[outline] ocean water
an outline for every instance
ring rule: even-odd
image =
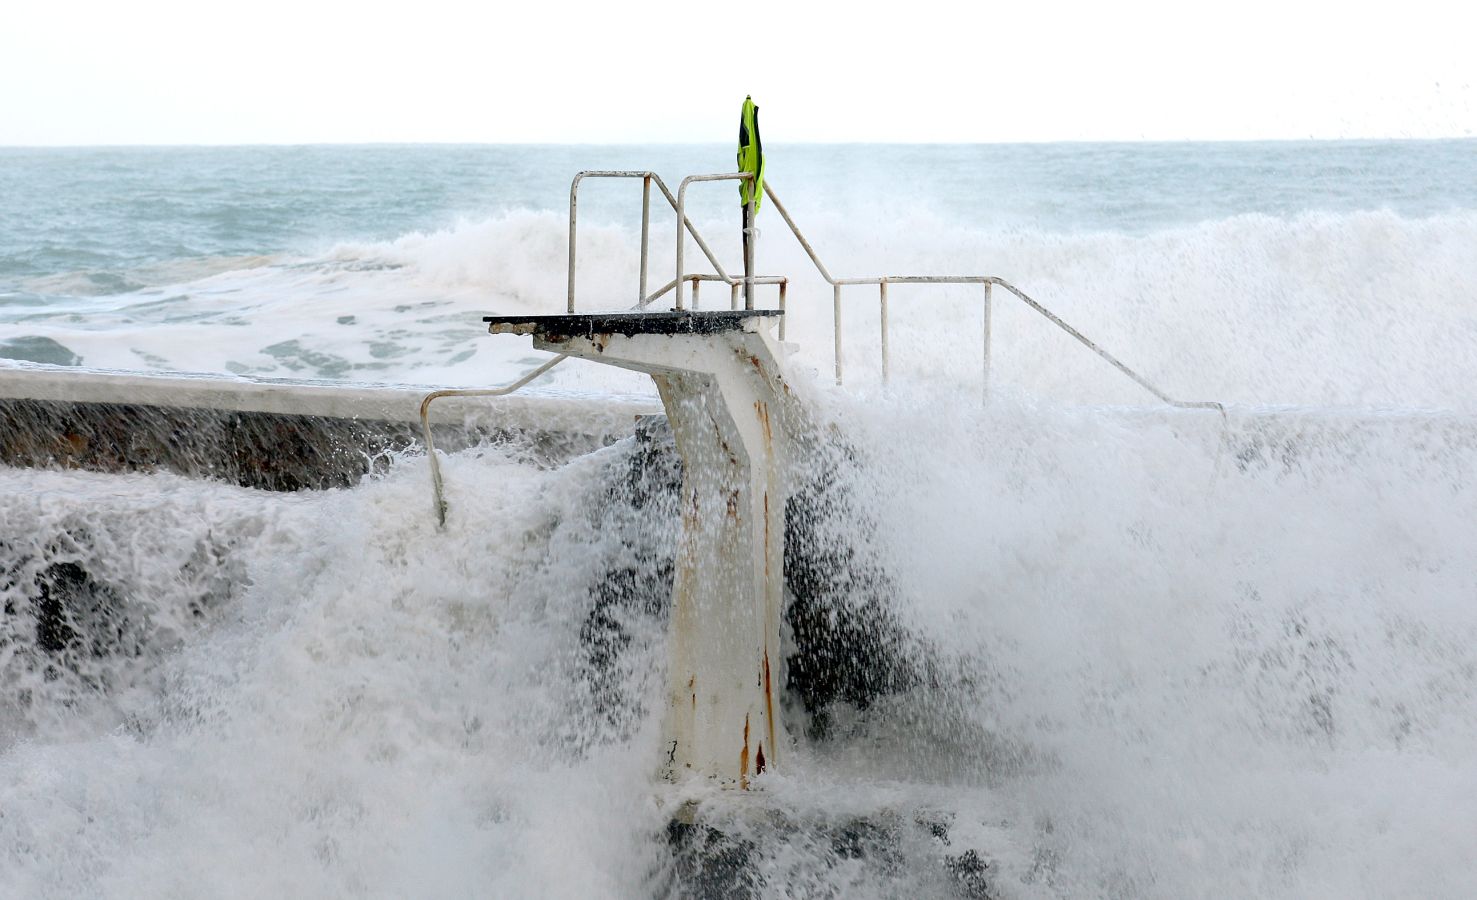
[[[707,819],[744,843],[762,896],[949,896],[968,889],[959,854],[976,851],[993,897],[1471,897],[1477,890],[1477,396],[1477,142],[770,147],[770,181],[834,275],[993,274],[1016,284],[1176,397],[1224,401],[1228,412],[1173,412],[998,291],[990,401],[981,405],[979,288],[892,287],[892,384],[881,385],[875,288],[845,291],[846,388],[833,386],[831,294],[771,209],[760,212],[759,270],[790,275],[790,368],[818,414],[855,447],[855,468],[840,476],[865,514],[832,528],[890,576],[889,610],[938,668],[933,684],[835,714],[828,737],[802,737],[788,769],[761,778],[762,813],[691,787]],[[283,496],[176,477],[0,469],[0,897],[665,896],[677,882],[665,829],[678,801],[652,781],[663,657],[659,617],[634,618],[613,687],[633,711],[611,719],[591,683],[580,635],[611,563],[672,538],[672,519],[617,493],[592,513],[631,451],[622,444],[549,470],[488,447],[447,458],[448,479],[464,494],[444,535],[430,526],[424,458],[410,455],[353,489]],[[568,179],[580,168],[653,168],[673,186],[687,173],[727,170],[729,147],[0,148],[0,357],[68,365],[434,385],[497,385],[537,363],[525,339],[485,335],[482,314],[563,309]],[[640,191],[631,183],[587,182],[581,193],[579,296],[582,308],[629,308],[636,300]],[[31,606],[38,581],[81,569],[94,579],[90,629],[107,649],[50,666]],[[733,185],[695,185],[693,217],[728,267],[739,263]],[[636,375],[571,361],[537,389],[651,392]],[[670,279],[673,216],[653,213],[652,283]]]

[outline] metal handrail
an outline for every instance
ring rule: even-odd
[[[679,222],[676,247],[676,288],[675,305],[678,310],[684,310],[682,286],[684,278],[685,232],[680,223],[685,220],[685,202],[687,189],[693,182],[704,182],[734,180],[743,181],[751,180],[754,176],[748,172],[731,173],[696,175],[689,175],[680,183],[677,195],[677,215]],[[749,204],[752,210],[754,203],[752,195]],[[752,309],[752,294],[747,303]],[[752,286],[752,275],[746,277]],[[734,280],[725,278],[732,285]]]
[[[745,280],[729,279],[713,274],[687,273],[682,280],[692,282],[692,310],[699,310],[699,285],[703,282],[724,282],[730,285],[730,310],[739,310],[739,290]],[[779,307],[780,312],[785,311],[787,290],[789,280],[787,276],[753,276],[745,281],[756,285],[778,285]],[[783,317],[780,318],[779,339],[784,340],[785,330]],[[653,296],[653,300],[665,291]]]
[[[647,295],[650,212],[650,186],[654,182],[674,211],[678,213],[678,201],[658,174],[649,171],[607,170],[590,170],[577,173],[572,182],[570,191],[567,302],[567,312],[575,313],[575,279],[577,216],[577,200],[579,184],[584,178],[643,178],[641,257],[638,308],[643,308],[675,287],[675,279],[653,294]],[[684,223],[711,264],[722,279],[732,284],[736,281],[727,274],[711,248],[696,227],[685,215],[679,215],[679,232]]]
[[[738,309],[738,292],[741,285],[776,284],[779,288],[779,309],[786,310],[788,279],[784,276],[748,276],[739,279],[728,274],[685,211],[686,189],[694,182],[752,180],[751,172],[694,175],[684,178],[675,197],[658,175],[649,171],[594,170],[577,173],[571,185],[569,219],[568,312],[575,312],[576,217],[578,184],[586,177],[643,178],[643,196],[639,309],[674,290],[676,309],[685,309],[683,285],[690,281],[693,287],[693,308],[697,308],[701,281],[721,281],[730,285],[730,307]],[[985,395],[989,392],[992,357],[993,287],[998,285],[1164,403],[1179,408],[1224,410],[1220,402],[1177,400],[1014,285],[998,277],[983,275],[937,276],[901,275],[839,278],[832,275],[775,192],[772,181],[766,180],[762,188],[823,279],[833,287],[834,368],[837,385],[843,383],[842,287],[874,284],[879,287],[882,375],[885,382],[890,376],[888,284],[983,284],[982,369]],[[650,185],[655,182],[677,215],[676,276],[653,294],[647,294],[649,249]],[[695,275],[684,272],[686,234],[692,234],[717,275]],[[778,338],[786,339],[786,317],[781,316]],[[752,305],[752,291],[746,304]]]
[[[1173,398],[1017,287],[996,276],[883,276],[836,278],[832,276],[775,193],[771,181],[765,180],[765,192],[824,280],[833,287],[834,359],[836,384],[842,384],[843,364],[841,319],[841,288],[850,285],[879,285],[882,368],[884,381],[888,378],[890,365],[888,339],[887,285],[892,284],[984,284],[983,364],[984,390],[988,395],[990,375],[992,332],[992,286],[999,285],[1167,405],[1188,409],[1212,409],[1224,412],[1224,405],[1216,401],[1189,401]]]
[[[572,314],[575,308],[578,188],[584,178],[641,178],[643,183],[640,270],[637,308],[642,309],[678,287],[679,282],[693,280],[696,276],[708,281],[722,281],[730,285],[732,298],[737,298],[739,287],[747,283],[756,285],[773,284],[779,285],[780,310],[785,308],[788,279],[783,276],[754,276],[746,279],[729,276],[703,235],[686,215],[680,196],[674,196],[659,175],[652,171],[624,170],[588,170],[577,173],[572,181],[570,192],[567,291],[567,311]],[[691,234],[718,275],[697,276],[682,274],[651,293],[647,293],[650,225],[650,187],[654,181],[678,217],[679,243],[687,232]],[[743,180],[753,177],[749,172],[711,176],[696,176],[686,181]],[[678,290],[677,308],[683,308],[683,300]],[[779,338],[784,339],[785,327],[782,319]],[[732,308],[739,309],[736,299],[730,299]]]
[[[552,358],[524,375],[514,382],[504,387],[492,389],[451,389],[432,392],[423,398],[420,407],[420,418],[422,433],[428,456],[433,485],[434,505],[438,528],[444,527],[448,505],[444,498],[443,480],[434,444],[433,436],[429,422],[429,409],[433,401],[445,397],[502,396],[516,392],[569,357],[565,353]]]
[[[688,176],[681,182],[676,198],[658,175],[649,171],[591,170],[576,174],[570,188],[567,304],[569,314],[575,312],[577,201],[579,183],[585,178],[643,178],[642,234],[638,310],[669,291],[676,290],[676,309],[683,309],[683,283],[692,281],[694,310],[698,307],[700,283],[719,280],[730,285],[730,305],[737,310],[739,286],[749,286],[746,305],[752,308],[752,285],[777,284],[780,311],[786,310],[788,277],[752,275],[752,241],[747,243],[746,275],[741,280],[728,275],[703,237],[685,214],[686,188],[696,182],[752,179],[748,172]],[[1167,405],[1187,409],[1214,409],[1225,415],[1224,405],[1215,401],[1186,401],[1173,398],[1017,287],[996,276],[974,275],[948,276],[885,276],[834,278],[773,189],[772,182],[764,182],[764,191],[821,276],[833,289],[834,360],[837,385],[843,382],[843,353],[841,293],[844,286],[871,285],[879,286],[882,370],[884,382],[890,375],[888,288],[890,284],[983,284],[983,378],[986,397],[989,391],[992,347],[993,286],[1000,286]],[[521,389],[569,357],[561,353],[503,387],[491,389],[455,389],[436,391],[425,396],[420,407],[421,428],[431,470],[437,526],[444,528],[448,506],[444,498],[444,485],[429,420],[431,402],[444,397],[504,396]],[[677,215],[676,273],[673,280],[651,295],[647,293],[649,248],[650,186],[655,182]],[[685,237],[690,232],[718,274],[684,273]],[[779,339],[786,337],[786,316],[780,316]],[[749,223],[757,200],[751,194]]]
[[[675,212],[678,208],[677,200],[658,174],[650,171],[591,170],[577,173],[572,182],[570,192],[567,303],[568,313],[575,313],[575,284],[577,213],[577,200],[579,184],[584,178],[643,178],[642,237],[638,307],[642,308],[676,286],[670,283],[649,297],[646,292],[647,282],[650,214],[650,185],[655,183]],[[679,220],[679,231],[684,223],[716,271],[726,280],[731,281],[708,244],[690,221],[682,215]]]

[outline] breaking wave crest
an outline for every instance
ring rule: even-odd
[[[922,211],[876,228],[839,216],[798,212],[829,269],[836,274],[996,274],[1017,285],[1171,393],[1246,403],[1468,408],[1477,345],[1470,279],[1477,236],[1477,213],[1459,212],[1412,219],[1390,212],[1247,215],[1139,235],[971,229]],[[118,295],[84,315],[74,305],[25,312],[24,331],[59,342],[91,367],[162,368],[387,381],[482,383],[504,379],[525,367],[528,353],[479,336],[479,317],[491,311],[555,312],[563,306],[566,220],[550,212],[521,211],[379,243],[338,244],[315,256],[285,259]],[[1004,391],[1081,402],[1137,402],[1144,395],[1003,293],[996,301],[993,381]],[[966,386],[979,380],[980,289],[894,285],[890,291],[893,364],[900,375]],[[831,368],[831,292],[778,220],[762,221],[760,270],[791,275],[789,335],[804,362],[820,372]],[[628,228],[586,224],[580,234],[578,298],[581,308],[630,308],[636,300],[638,236]],[[879,373],[876,289],[855,286],[844,293],[848,377],[854,382],[875,381]],[[653,225],[651,285],[670,280],[671,235]],[[725,223],[699,222],[719,250],[728,251]],[[703,303],[724,305],[727,292],[709,285]],[[598,381],[601,376],[569,367],[559,377]],[[719,259],[738,272],[736,252]],[[775,302],[768,289],[760,290],[760,304]],[[695,245],[687,258],[705,266]]]

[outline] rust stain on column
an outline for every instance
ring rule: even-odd
[[[747,790],[748,784],[749,749],[750,717],[746,713],[744,726],[743,739],[743,744],[740,756],[740,787]]]
[[[754,401],[755,410],[763,431],[767,449],[772,444],[773,436],[767,404],[761,400]]]
[[[767,642],[763,657],[763,688],[765,697],[767,726],[769,741],[772,748],[775,744],[775,721],[770,663]],[[761,743],[761,747],[757,762],[756,772],[763,772],[764,764]]]

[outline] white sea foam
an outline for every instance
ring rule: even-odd
[[[877,472],[879,521],[892,570],[906,588],[905,614],[938,645],[980,661],[970,713],[997,747],[987,759],[997,793],[973,811],[1012,819],[1016,845],[1030,846],[1052,891],[1074,896],[1462,896],[1477,884],[1459,835],[1477,826],[1477,715],[1474,711],[1477,566],[1467,550],[1477,498],[1471,487],[1473,423],[1299,416],[1287,421],[1196,414],[1116,421],[1099,412],[995,409],[981,416],[939,415],[926,405],[901,402],[886,411],[853,409],[844,419],[849,434],[863,434]],[[877,741],[900,752],[871,755],[862,769],[901,778],[938,741],[904,732]]]
[[[900,586],[895,608],[947,674],[940,684],[841,720],[836,740],[804,746],[765,790],[783,815],[800,822],[843,822],[853,815],[949,814],[952,836],[987,855],[1000,896],[1468,896],[1477,886],[1467,839],[1477,825],[1477,618],[1470,524],[1477,516],[1477,430],[1463,419],[1373,420],[1331,415],[1278,420],[1192,413],[1122,419],[1096,411],[1000,404],[942,415],[923,388],[881,402],[823,398],[819,412],[853,439],[862,464],[851,486],[871,521],[851,526]],[[288,498],[169,477],[6,472],[4,521],[28,521],[40,544],[67,528],[156,623],[173,624],[203,588],[169,562],[205,542],[222,544],[239,592],[137,658],[103,662],[134,689],[80,695],[31,719],[31,736],[2,750],[9,776],[0,786],[0,894],[19,896],[483,895],[626,896],[651,892],[665,866],[664,807],[652,783],[661,641],[644,643],[623,684],[648,711],[633,729],[590,742],[599,719],[575,676],[591,585],[621,536],[596,529],[585,513],[608,452],[542,473],[487,452],[448,459],[448,480],[461,497],[447,533],[430,526],[423,461],[408,458],[386,476],[354,489]],[[774,892],[886,896],[943,869],[905,867],[896,883],[834,856],[824,832],[775,830],[739,817],[728,827],[758,839]]]

